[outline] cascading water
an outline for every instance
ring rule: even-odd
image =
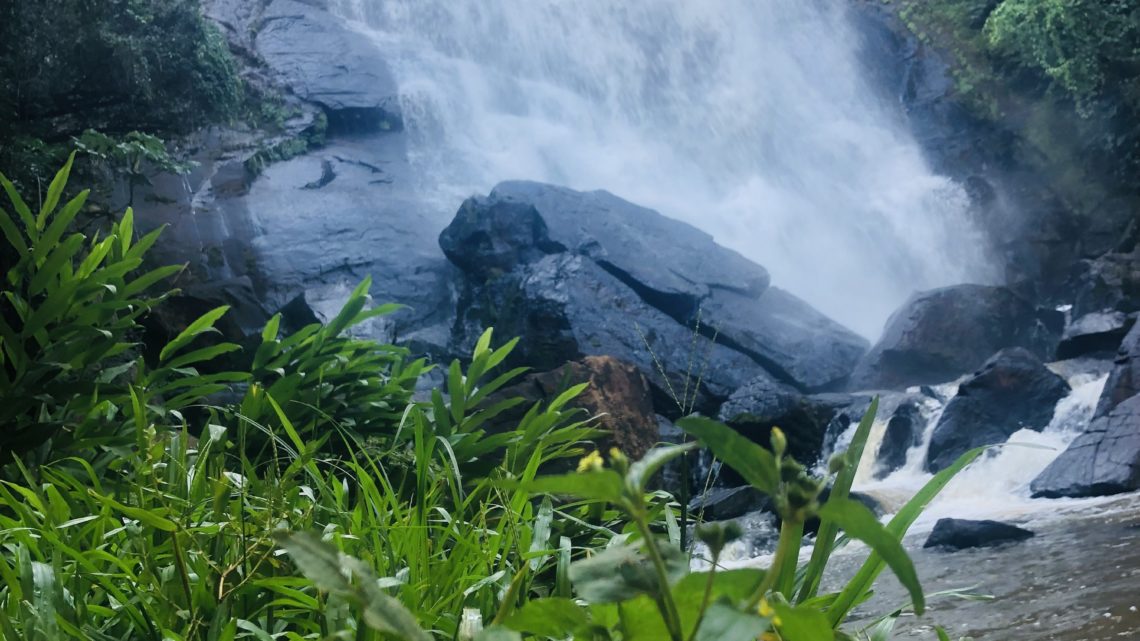
[[[932,173],[895,112],[864,82],[858,62],[858,39],[841,4],[823,0],[750,1],[630,0],[618,3],[573,0],[340,0],[338,9],[372,35],[392,67],[398,83],[411,160],[421,180],[420,192],[437,200],[442,215],[451,212],[460,198],[487,190],[503,179],[534,179],[582,189],[604,189],[705,229],[722,242],[769,268],[775,283],[804,297],[821,310],[869,337],[877,336],[888,314],[912,291],[952,283],[991,280],[980,236],[967,219],[967,196],[956,183]]]
[[[1010,519],[1031,515],[1046,509],[1056,512],[1067,504],[1085,505],[1090,501],[1036,501],[1030,498],[1030,483],[1088,426],[1107,378],[1106,373],[1076,373],[1067,378],[1072,391],[1056,405],[1050,424],[1039,432],[1023,429],[1011,435],[1005,446],[987,453],[954,479],[922,515],[914,531],[928,530],[938,518]],[[921,444],[908,451],[906,465],[880,481],[873,478],[876,454],[885,432],[885,421],[879,421],[871,433],[852,489],[867,494],[880,501],[887,513],[896,511],[933,476],[924,469],[931,437],[945,405],[931,399],[926,410],[927,422]],[[957,383],[936,387],[944,399],[956,393]],[[850,439],[853,426],[840,442]]]

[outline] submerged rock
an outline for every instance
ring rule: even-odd
[[[924,544],[923,548],[939,548],[951,550],[995,546],[1023,541],[1036,536],[1032,531],[1009,524],[990,520],[971,520],[944,518],[938,521]]]
[[[861,389],[903,389],[912,385],[945,383],[977,369],[996,351],[1010,347],[1022,347],[1042,359],[1052,356],[1060,327],[1060,313],[1039,311],[1006,287],[975,285],[957,285],[916,294],[891,316],[881,339],[862,360],[852,376],[851,387]]]
[[[1112,408],[1107,414],[1094,419],[1086,432],[1077,437],[1031,484],[1032,496],[1049,498],[1098,496],[1116,494],[1140,489],[1140,395],[1135,395]]]
[[[958,394],[948,403],[933,433],[927,456],[927,466],[930,471],[937,472],[949,466],[963,453],[978,446],[1004,443],[1014,433],[1022,429],[1040,431],[1051,421],[1056,403],[1071,391],[1067,382],[1044,366],[1034,355],[1021,347],[998,352],[970,379],[959,386]]]

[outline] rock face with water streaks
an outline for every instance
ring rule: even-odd
[[[865,341],[789,294],[769,287],[767,272],[697,229],[603,192],[581,192],[539,183],[511,182],[499,185],[488,197],[468,199],[440,237],[440,247],[466,277],[455,334],[458,353],[488,325],[521,337],[518,357],[537,367],[551,367],[586,354],[611,354],[638,365],[650,378],[666,405],[691,405],[690,398],[706,408],[710,399],[723,399],[749,380],[764,376],[795,390],[813,390],[842,384],[865,348]]]
[[[972,378],[960,385],[957,395],[948,403],[933,433],[927,454],[927,466],[930,471],[937,472],[949,466],[962,454],[975,447],[1003,443],[1014,433],[1022,429],[1040,431],[1050,423],[1056,403],[1071,391],[1066,381],[1049,370],[1032,354],[1021,347],[1001,351],[992,357]]]
[[[939,548],[947,550],[958,550],[970,548],[991,547],[1023,541],[1036,536],[1032,531],[1009,524],[990,520],[971,520],[945,518],[938,520],[923,547],[928,548]]]
[[[1052,357],[1063,319],[1056,313],[1040,311],[1006,287],[975,285],[957,285],[916,294],[891,316],[880,340],[863,359],[853,375],[851,387],[862,389],[902,389],[913,385],[946,383],[977,369],[999,349],[1021,346],[1041,358]]]
[[[1076,497],[1114,494],[1140,489],[1140,325],[1136,325],[1128,334],[1122,344],[1113,370],[1107,380],[1092,421],[1085,433],[1080,436],[1031,483],[1034,497]]]

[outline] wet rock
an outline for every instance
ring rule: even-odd
[[[700,323],[715,331],[719,340],[751,356],[779,379],[808,392],[833,390],[842,387],[869,346],[867,341],[819,312],[802,300],[779,288],[769,287],[759,298],[724,289],[715,289],[701,304]]]
[[[1090,312],[1075,320],[1065,329],[1056,353],[1056,359],[1061,360],[1083,357],[1099,357],[1115,354],[1123,339],[1136,320],[1134,316],[1130,316],[1120,311]]]
[[[1140,324],[1136,324],[1121,342],[1113,367],[1106,382],[1094,414],[1094,418],[1104,416],[1123,401],[1140,393]]]
[[[149,360],[156,360],[161,349],[202,315],[220,306],[230,306],[230,310],[214,324],[219,334],[208,334],[200,340],[215,343],[227,341],[240,342],[247,336],[260,330],[270,316],[259,301],[248,278],[235,278],[211,283],[192,285],[153,308],[141,321],[144,333],[143,343]],[[208,369],[213,365],[221,369],[230,368],[245,369],[239,362],[243,358],[239,352],[200,367]]]
[[[564,253],[547,256],[469,289],[460,302],[460,315],[455,329],[456,353],[466,353],[485,327],[494,327],[500,335],[521,337],[511,361],[546,370],[587,355],[611,355],[637,366],[648,377],[654,389],[656,407],[667,416],[687,415],[690,407],[710,411],[748,380],[763,375],[765,371],[747,356],[698,335],[641,299],[633,290],[588,258]]]
[[[948,403],[933,433],[927,456],[927,468],[934,473],[946,468],[965,452],[978,446],[1004,443],[1014,433],[1022,429],[1040,431],[1050,423],[1056,403],[1070,391],[1069,385],[1046,367],[1030,352],[1021,348],[1011,348],[997,353],[971,378],[959,386],[958,394]]]
[[[877,453],[874,477],[881,480],[904,466],[910,449],[921,444],[926,424],[926,419],[918,403],[908,402],[898,406],[889,420]]]
[[[440,247],[467,278],[456,335],[457,345],[469,343],[485,327],[493,325],[523,338],[520,354],[541,366],[594,353],[610,353],[641,366],[665,397],[690,410],[696,388],[710,398],[722,400],[748,379],[767,373],[799,389],[816,389],[843,381],[864,347],[863,341],[789,294],[769,288],[765,269],[716,244],[706,233],[601,191],[582,192],[531,182],[509,182],[498,185],[488,197],[468,199],[440,237]]]
[[[1040,311],[1005,287],[974,285],[957,285],[916,294],[891,316],[881,339],[862,360],[852,376],[850,387],[857,389],[903,389],[912,385],[945,383],[977,369],[996,351],[1009,347],[1022,347],[1043,359],[1053,355],[1062,318],[1056,312]]]
[[[1049,498],[1111,495],[1140,489],[1140,395],[1135,395],[1113,407],[1107,414],[1094,419],[1086,432],[1077,437],[1031,484],[1032,496]]]
[[[770,502],[767,496],[750,486],[739,486],[724,488],[712,488],[707,492],[695,498],[689,505],[690,513],[707,521],[721,521],[740,517],[748,513],[770,510]]]
[[[710,235],[686,223],[666,217],[653,210],[636,205],[605,191],[582,192],[537,182],[511,181],[498,184],[484,202],[484,207],[502,201],[532,205],[545,222],[550,240],[576,255],[588,257],[635,290],[652,305],[685,322],[713,288],[730,290],[754,297],[766,291],[770,280],[767,270],[733,251],[716,244]]]
[[[1106,253],[1098,258],[1083,260],[1077,264],[1073,287],[1076,292],[1073,313],[1078,316],[1108,310],[1128,313],[1140,311],[1140,246],[1134,246],[1131,250]]]
[[[322,8],[296,0],[272,0],[260,15],[253,45],[257,53],[279,77],[280,81],[301,99],[321,106],[328,115],[330,130],[359,133],[399,127],[398,91],[393,76],[377,48],[366,35],[353,31],[340,19]]]
[[[793,389],[766,376],[761,376],[750,381],[735,392],[721,407],[718,418],[751,440],[765,447],[769,447],[771,428],[778,427],[784,432],[788,441],[788,453],[798,461],[809,466],[819,458],[827,425],[833,413],[830,408],[813,405],[809,399]]]
[[[944,518],[937,522],[932,532],[924,544],[923,548],[940,548],[948,550],[957,550],[982,547],[992,547],[1026,540],[1035,536],[1032,531],[1005,523],[989,520],[971,520]]]

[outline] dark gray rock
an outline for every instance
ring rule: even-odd
[[[512,361],[539,369],[551,369],[588,355],[610,355],[638,366],[654,386],[656,410],[670,417],[688,413],[689,404],[709,411],[748,380],[764,375],[764,369],[745,355],[698,335],[641,299],[633,290],[589,258],[565,253],[550,255],[471,288],[464,294],[456,327],[454,353],[466,353],[485,327],[494,327],[499,335],[521,337]]]
[[[1136,324],[1121,343],[1112,369],[1106,382],[1094,414],[1094,418],[1105,416],[1114,408],[1122,402],[1140,393],[1140,324]]]
[[[930,471],[937,472],[949,466],[962,454],[975,447],[1003,443],[1015,432],[1021,429],[1040,431],[1051,421],[1056,403],[1070,392],[1070,388],[1066,381],[1045,367],[1033,354],[1022,348],[1011,348],[997,353],[970,379],[959,386],[958,394],[948,403],[933,433],[927,456],[927,466]]]
[[[709,297],[701,303],[701,324],[715,331],[720,341],[750,355],[777,378],[808,392],[825,391],[842,387],[869,346],[867,341],[819,312],[797,297],[776,287],[770,287],[757,298],[726,289],[714,289]]]
[[[280,81],[301,99],[322,106],[328,115],[330,128],[335,131],[370,131],[400,127],[397,87],[386,62],[366,35],[351,30],[343,21],[322,8],[296,0],[272,0],[260,15],[253,46],[265,63],[278,74]]]
[[[1035,536],[1032,531],[1005,523],[989,520],[969,520],[945,518],[939,520],[924,544],[923,548],[940,548],[950,550],[984,547],[991,547],[1023,541]]]
[[[765,375],[749,382],[734,392],[721,407],[717,417],[751,440],[765,447],[769,447],[772,427],[778,427],[787,435],[789,455],[804,464],[809,466],[819,458],[827,425],[833,413],[830,408],[813,405],[809,399],[788,386],[775,381]],[[729,470],[724,470],[723,474],[729,475]]]
[[[719,246],[704,232],[603,192],[583,192],[531,182],[511,182],[499,184],[488,197],[468,199],[438,241],[449,259],[465,272],[468,281],[456,340],[463,345],[489,325],[508,326],[507,332],[526,336],[523,347],[541,368],[571,353],[609,353],[639,364],[647,359],[628,355],[649,343],[658,357],[650,369],[664,368],[668,376],[646,371],[669,396],[686,397],[684,374],[706,379],[710,394],[724,398],[747,379],[765,372],[800,389],[814,390],[841,384],[865,348],[864,341],[789,294],[768,287],[768,272],[732,251]],[[733,373],[719,369],[730,361],[749,364]],[[564,284],[557,279],[585,277],[586,283]],[[665,377],[678,381],[671,391],[665,383]],[[608,345],[621,352],[596,352]],[[576,334],[570,345],[564,338]]]
[[[692,514],[706,521],[719,521],[737,518],[745,514],[770,509],[770,501],[768,497],[751,486],[739,486],[724,488],[714,488],[692,500],[689,507]]]
[[[1106,253],[1094,259],[1088,259],[1078,262],[1073,276],[1075,295],[1073,313],[1078,316],[1106,310],[1129,312],[1140,311],[1140,246],[1134,246],[1129,250]]]
[[[1135,322],[1136,318],[1119,311],[1101,311],[1088,313],[1076,319],[1066,327],[1056,353],[1056,358],[1062,360],[1083,357],[1101,357],[1115,354],[1126,334]]]
[[[1093,420],[1086,432],[1081,435],[1031,483],[1032,496],[1049,498],[1098,496],[1116,494],[1140,489],[1140,395],[1136,395],[1116,405],[1105,415]]]
[[[889,319],[883,336],[856,368],[850,387],[857,389],[903,389],[912,385],[945,383],[977,369],[996,351],[1009,347],[1023,347],[1042,359],[1051,357],[1054,352],[1061,319],[1059,313],[1040,311],[1005,287],[974,285],[958,285],[915,294]]]
[[[874,475],[876,479],[883,479],[906,464],[908,450],[921,444],[926,424],[926,418],[918,403],[908,402],[899,405],[889,420],[876,456],[875,470]]]
[[[605,191],[582,192],[535,182],[511,181],[497,184],[485,204],[502,201],[532,205],[545,222],[550,240],[572,253],[590,258],[635,290],[652,305],[685,323],[713,288],[735,291],[756,298],[768,288],[770,278],[767,271],[734,251],[716,244],[710,235],[686,223],[666,217],[653,210],[636,205]]]

